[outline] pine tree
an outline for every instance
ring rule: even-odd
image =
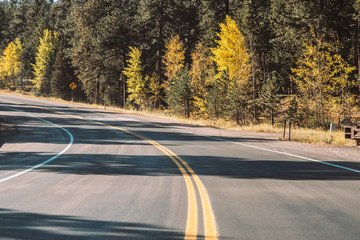
[[[299,121],[298,116],[298,103],[296,99],[296,97],[293,97],[290,101],[289,107],[288,110],[288,116],[290,120],[296,123],[300,122]]]
[[[266,110],[264,113],[270,113],[271,124],[274,125],[274,119],[276,112],[275,112],[278,108],[280,102],[280,98],[278,94],[280,88],[278,84],[277,74],[274,70],[271,75],[267,79],[265,83],[263,84],[262,89],[260,93],[260,98],[259,100],[260,104],[264,106]]]
[[[74,93],[78,93],[81,86],[77,80],[74,75],[74,71],[71,65],[65,55],[63,47],[61,47],[57,52],[54,69],[51,80],[51,96],[58,97],[67,100],[73,100]],[[77,85],[76,89],[72,90],[69,86],[73,81]]]
[[[165,45],[165,41],[173,32],[174,14],[176,5],[173,0],[140,0],[136,17],[138,37],[141,41],[139,44],[141,44],[141,49],[144,49],[144,56],[146,60],[146,64],[153,66],[158,76],[162,79],[164,78],[163,69],[164,69],[163,62],[164,49]]]
[[[226,15],[230,15],[230,8],[228,0],[202,0],[198,6],[199,22],[199,29],[200,35],[199,37],[201,41],[207,47],[214,47],[215,45],[216,34],[219,28],[219,23],[223,22],[226,17]]]
[[[37,51],[40,44],[40,39],[43,35],[45,29],[51,29],[49,18],[50,8],[51,3],[46,0],[26,0],[20,2],[20,8],[22,7],[27,10],[21,10],[19,16],[20,23],[17,24],[17,31],[21,33],[21,38],[24,44],[24,51],[22,56],[24,64],[24,75],[28,78],[34,78],[33,65],[37,62],[35,61]],[[24,12],[25,19],[22,20],[20,16]],[[22,21],[24,20],[24,26],[22,26]]]
[[[174,27],[173,34],[175,33],[180,36],[183,41],[185,52],[185,62],[190,64],[191,60],[191,52],[195,49],[197,42],[199,39],[199,18],[198,9],[200,5],[200,1],[186,0],[174,0],[175,4],[174,5],[174,15],[172,24]]]
[[[124,69],[127,52],[128,47],[135,37],[130,29],[134,27],[132,15],[134,12],[133,5],[133,1],[99,1],[92,0],[81,2],[73,6],[68,20],[73,26],[73,33],[67,31],[67,35],[73,35],[70,42],[72,47],[68,52],[73,64],[77,70],[76,74],[84,87],[88,100],[98,104],[102,101],[107,101],[109,102],[113,99],[116,104],[123,103],[122,101],[125,97],[125,79],[122,74]]]
[[[187,66],[186,66],[177,71],[172,81],[169,84],[166,90],[166,97],[167,103],[169,107],[173,112],[177,114],[182,113],[186,119],[190,117],[192,96],[191,85],[190,86],[191,80]]]
[[[0,2],[0,45],[0,51],[4,49],[7,45],[9,41],[9,39],[11,39],[9,28],[9,23],[11,20],[12,16],[12,12],[7,10],[9,5],[3,2]]]
[[[360,37],[359,39],[360,31],[360,0],[355,0],[355,1],[353,5],[355,11],[354,18],[355,22],[356,20],[355,27],[355,35],[356,33],[355,42],[355,63],[357,67],[358,81],[358,90],[360,93]]]
[[[26,19],[27,12],[30,6],[30,2],[25,0],[19,2],[17,6],[13,13],[13,16],[10,22],[9,23],[9,32],[10,32],[12,36],[23,36],[23,35],[26,30],[27,24],[27,17]]]

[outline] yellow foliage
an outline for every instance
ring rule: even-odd
[[[35,83],[35,87],[39,89],[41,88],[41,86],[45,80],[46,74],[47,68],[48,70],[50,63],[51,65],[51,60],[55,58],[54,54],[55,54],[56,49],[58,41],[58,35],[56,31],[52,31],[47,29],[45,29],[42,37],[40,37],[40,44],[38,47],[35,59],[36,63],[34,64],[33,64],[35,79],[32,81]]]
[[[5,67],[4,69],[5,64],[4,57],[0,57],[0,80],[4,80],[6,76]]]
[[[145,104],[146,92],[146,83],[147,79],[142,76],[141,55],[141,53],[139,49],[135,47],[130,47],[129,58],[127,61],[127,66],[123,72],[127,78],[127,90],[129,94],[128,99],[129,101],[133,101],[136,104],[141,105],[141,106]]]
[[[212,48],[213,58],[217,66],[216,84],[218,92],[213,96],[211,104],[216,116],[218,111],[226,111],[228,115],[236,119],[237,123],[240,124],[240,120],[244,122],[247,112],[246,107],[249,103],[248,99],[249,95],[247,89],[249,85],[249,80],[251,73],[250,57],[246,47],[245,40],[238,27],[236,22],[226,15],[225,23],[219,24],[221,32],[217,33],[219,39],[215,41],[218,44],[216,48]]]
[[[215,48],[212,48],[213,58],[217,65],[217,68],[219,73],[218,77],[220,78],[223,72],[227,73],[230,79],[230,81],[234,81],[239,86],[246,84],[248,80],[251,73],[251,66],[249,62],[250,58],[245,42],[244,38],[239,29],[236,22],[226,15],[226,22],[219,24],[220,28],[220,32],[216,35],[220,38],[215,42],[219,45]]]
[[[177,72],[184,67],[185,54],[185,50],[183,49],[183,45],[178,34],[175,36],[171,36],[170,40],[167,42],[166,46],[166,50],[165,54],[163,58],[163,62],[165,66],[165,75],[168,79],[171,82],[174,77],[175,77]],[[169,88],[168,87],[169,84],[165,84],[165,88]]]
[[[148,82],[149,88],[151,94],[150,98],[153,102],[154,106],[155,109],[160,107],[159,105],[161,101],[162,97],[161,92],[162,92],[162,88],[159,75],[155,72],[154,72],[149,76],[147,76],[149,80]]]
[[[5,79],[6,77],[10,78],[14,80],[15,76],[20,72],[23,66],[23,64],[21,61],[21,55],[23,50],[22,48],[23,44],[21,42],[17,37],[14,42],[10,42],[8,46],[5,49],[3,53],[4,56],[0,58],[0,77],[1,79]]]
[[[299,91],[302,95],[316,111],[319,124],[323,124],[326,118],[330,115],[335,112],[334,109],[338,108],[338,105],[343,105],[343,115],[345,110],[345,106],[352,103],[353,103],[354,96],[349,95],[349,89],[356,83],[350,79],[350,75],[355,69],[355,67],[351,67],[337,52],[336,48],[333,44],[325,42],[322,37],[317,37],[313,32],[313,38],[303,44],[303,53],[297,62],[297,68],[292,69],[295,76],[294,79]]]
[[[207,99],[209,92],[209,87],[211,87],[214,81],[215,75],[215,71],[213,70],[214,62],[210,55],[210,50],[203,46],[200,41],[195,50],[192,54],[192,65],[190,71],[191,81],[191,85],[193,89],[194,93],[194,99],[193,103],[198,109],[201,114],[205,114],[207,107]]]

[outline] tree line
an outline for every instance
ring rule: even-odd
[[[360,0],[210,0],[68,0],[2,0],[0,6],[0,87],[5,89],[31,91],[40,96],[52,96],[65,99],[100,104],[104,103],[132,109],[164,109],[180,115],[211,119],[221,118],[243,124],[265,121],[273,123],[285,116],[293,119],[299,127],[323,127],[339,118],[353,119],[359,117],[360,67]],[[78,86],[73,90],[68,86],[73,82]]]

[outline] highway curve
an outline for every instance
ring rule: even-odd
[[[0,99],[0,117],[18,128],[15,135],[1,142],[0,155],[0,239],[205,239],[346,239],[357,240],[360,235],[360,151],[350,149],[344,155],[330,149],[280,141],[249,134],[192,126],[164,120],[118,113],[76,105],[1,94]]]

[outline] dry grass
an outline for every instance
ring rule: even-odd
[[[282,139],[283,135],[283,129],[280,123],[277,127],[270,124],[253,124],[242,126],[237,125],[235,121],[229,121],[222,119],[211,120],[196,118],[185,119],[187,118],[172,115],[170,112],[161,110],[152,110],[144,111],[128,110],[113,106],[107,106],[106,109],[112,111],[127,114],[158,118],[159,119],[170,120],[191,125],[203,126],[216,128],[244,132],[270,133],[279,135],[278,140],[288,140],[288,129],[286,129],[286,134],[285,139]],[[356,146],[355,141],[344,139],[344,131],[337,131],[330,133],[329,131],[309,129],[299,128],[293,128],[291,134],[291,140],[293,141],[318,145],[339,146]],[[59,102],[68,103],[70,102],[57,98],[36,97],[29,93],[5,91],[0,91],[2,93],[29,97],[34,98],[54,101]],[[88,104],[76,102],[75,104],[99,109],[104,109],[103,105]]]
[[[356,146],[356,145],[355,141],[351,140],[346,140],[344,136],[344,132],[342,131],[335,131],[331,133],[328,131],[321,130],[303,129],[294,129],[292,132],[292,140],[294,141],[319,145],[343,146]]]
[[[345,139],[343,131],[336,131],[332,132],[318,129],[292,128],[291,135],[291,141],[292,141],[317,145],[338,146],[336,147],[345,146],[356,146],[355,141]],[[220,126],[219,128],[227,129],[231,130],[249,132],[268,133],[279,134],[278,140],[288,140],[289,133],[289,129],[287,127],[285,134],[285,139],[283,139],[283,127],[277,127],[270,124],[258,124],[254,125],[252,124],[244,126],[237,126],[228,122],[223,124],[221,123],[223,120],[215,124],[216,126]]]
[[[270,124],[263,123],[261,124],[252,124],[244,126],[238,126],[233,129],[247,132],[251,132],[270,133],[274,133],[279,134],[283,132],[283,129],[272,125]]]

